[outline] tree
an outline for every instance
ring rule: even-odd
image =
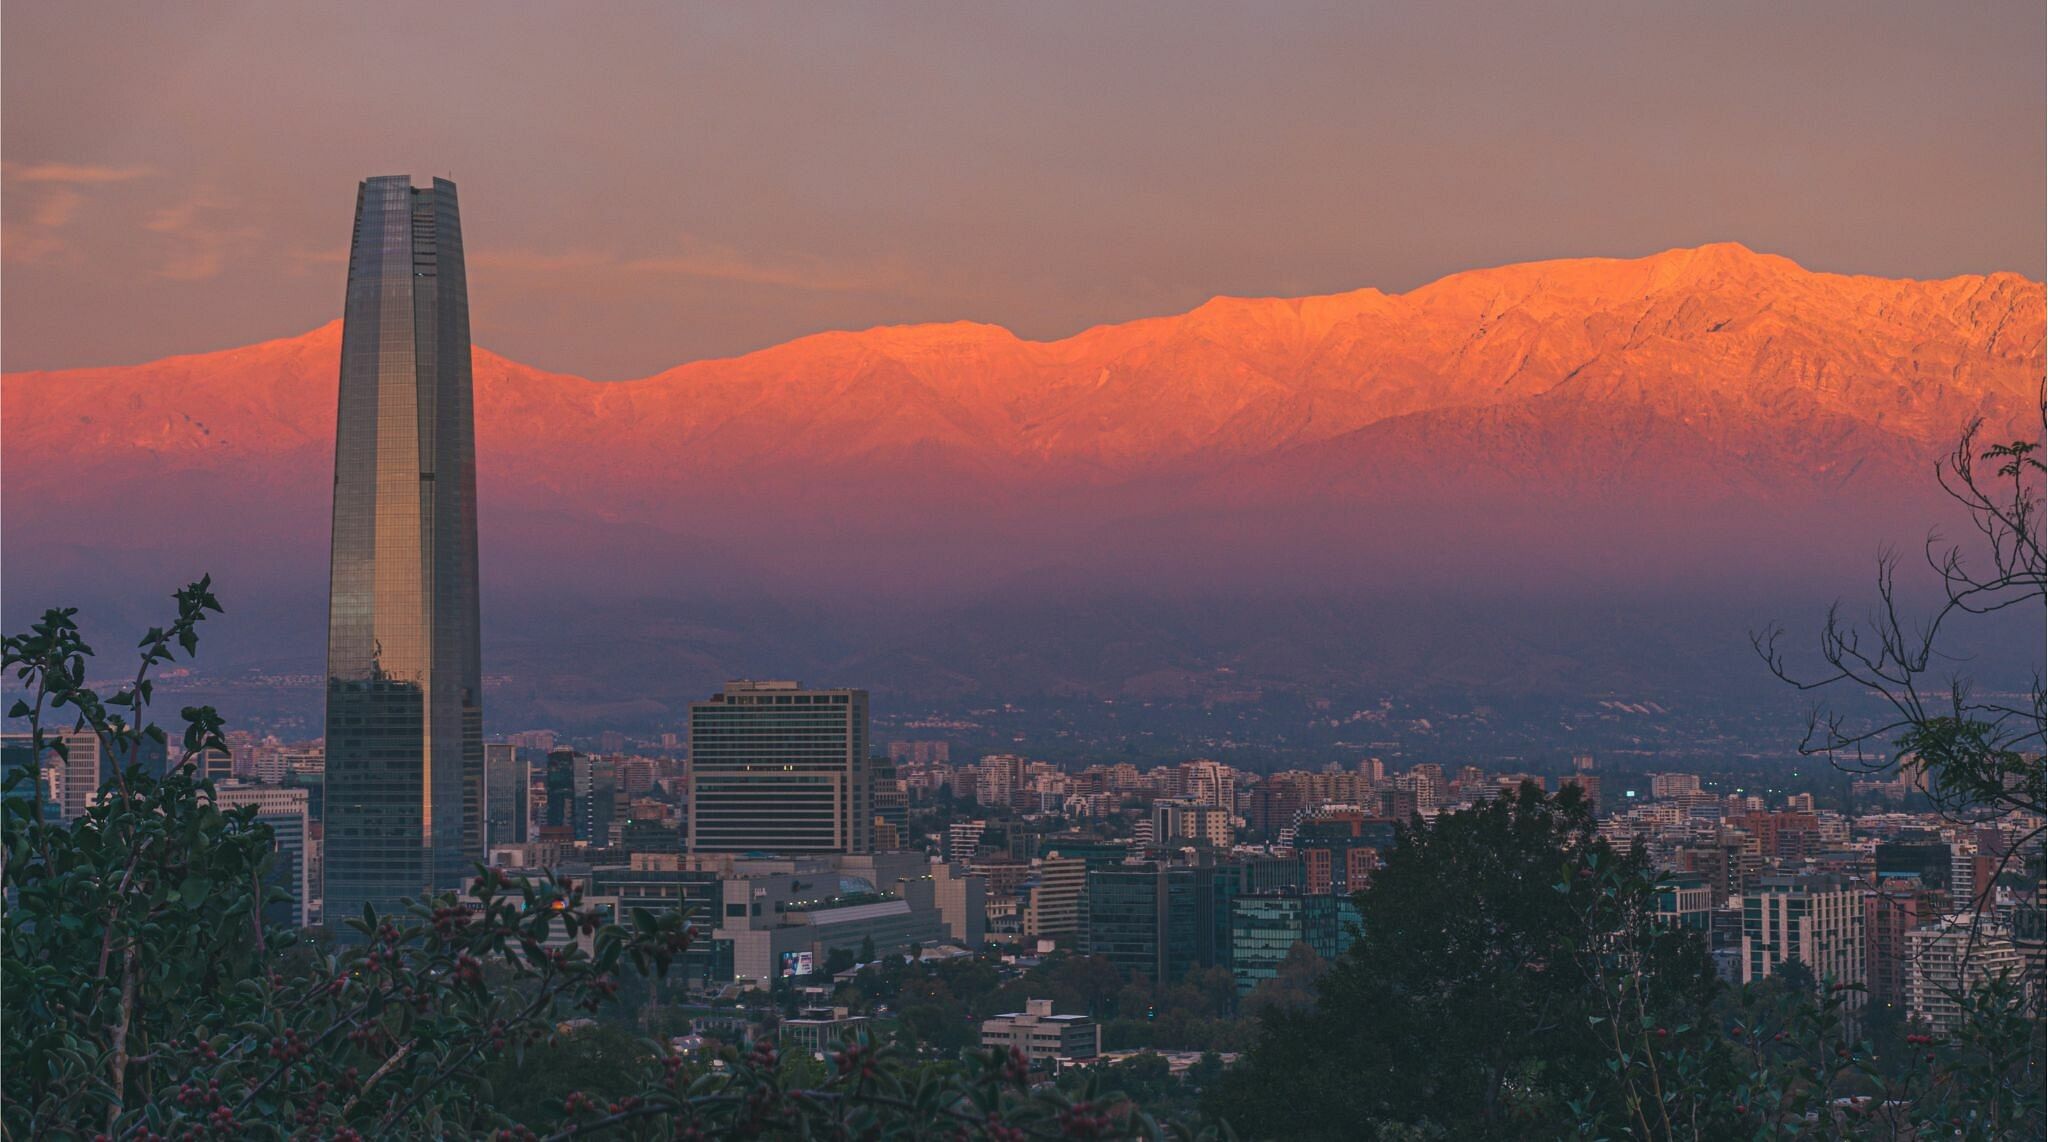
[[[833,977],[855,966],[856,962],[855,956],[850,950],[843,948],[834,948],[827,955],[820,973],[827,977]]]
[[[1263,1014],[1269,1007],[1302,1010],[1312,1007],[1315,1001],[1317,985],[1331,965],[1304,942],[1295,942],[1278,967],[1274,978],[1262,981],[1245,1000],[1243,1006],[1247,1013],[1255,1015]]]
[[[2042,603],[2048,596],[2048,559],[2044,559],[2041,443],[2035,439],[1983,444],[1981,422],[1973,422],[1934,471],[1941,488],[1965,512],[1977,537],[1972,550],[1930,534],[1923,555],[1940,587],[1941,600],[1928,617],[1913,619],[1897,579],[1898,558],[1887,554],[1878,564],[1875,612],[1862,624],[1845,617],[1840,603],[1828,610],[1820,635],[1820,668],[1793,665],[1783,648],[1785,629],[1776,624],[1752,635],[1752,645],[1777,677],[1803,691],[1880,698],[1882,713],[1863,717],[1835,705],[1816,703],[1801,750],[1856,773],[1894,773],[1903,762],[1919,767],[1928,793],[1945,809],[1965,818],[2020,813],[2039,818],[2045,810],[2042,743],[2048,728],[2048,696],[2038,667],[2022,700],[1976,690],[1976,681],[1954,668],[1974,656],[1954,642],[1970,618],[2015,613],[2040,624]]]
[[[1439,1130],[1462,1138],[1549,1134],[1577,1121],[1571,1103],[1612,1082],[1610,1048],[1591,1022],[1603,1012],[1585,955],[1643,919],[1611,908],[1597,878],[1602,869],[1640,869],[1640,857],[1617,853],[1595,833],[1593,820],[1576,788],[1549,798],[1531,784],[1513,794],[1403,832],[1360,900],[1362,935],[1320,981],[1316,1006],[1305,1011],[1283,1004],[1262,1009],[1258,1043],[1207,1099],[1209,1110],[1254,1136],[1339,1139],[1366,1136],[1379,1127]],[[1642,961],[1643,1004],[1657,1016],[1702,1004],[1712,990],[1712,972],[1696,938],[1643,932],[1639,937],[1656,951]]]
[[[716,1069],[602,1028],[565,1035],[563,1025],[613,1005],[622,972],[660,976],[693,939],[685,916],[635,909],[626,925],[611,924],[570,884],[480,872],[467,891],[409,903],[401,914],[346,917],[362,944],[332,953],[263,921],[273,838],[248,810],[222,812],[192,763],[203,750],[224,747],[221,719],[211,708],[186,708],[182,748],[167,775],[127,765],[100,789],[97,801],[78,822],[48,822],[39,807],[40,764],[65,752],[49,725],[60,717],[99,739],[106,757],[135,759],[141,742],[169,740],[147,721],[153,667],[196,652],[199,624],[219,607],[205,579],[177,593],[177,620],[145,636],[134,680],[105,699],[85,683],[91,656],[70,610],[50,610],[28,633],[6,637],[4,664],[24,695],[9,712],[28,724],[31,757],[6,779],[0,962],[6,1017],[0,1020],[0,1133],[15,1138],[384,1138],[573,1136],[615,1130],[641,1137],[799,1136],[825,1138],[1085,1138],[1157,1136],[1162,1127],[1127,1098],[1096,1083],[1078,1092],[1033,1089],[1021,1054],[989,1051],[922,1068],[864,1042],[839,1045],[823,1066],[785,1067],[773,1043],[720,1051]]]

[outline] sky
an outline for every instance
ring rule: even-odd
[[[1407,289],[1461,269],[1555,256],[1623,256],[1729,239],[1825,270],[1923,278],[2011,269],[2041,279],[2044,259],[2044,5],[2015,3],[1588,4],[1256,4],[804,5],[347,3],[7,4],[0,22],[0,364],[9,371],[136,362],[296,334],[339,317],[356,180],[375,174],[451,175],[460,184],[476,342],[548,370],[616,380],[829,329],[960,319],[999,323],[1035,339],[1195,306],[1209,297]]]

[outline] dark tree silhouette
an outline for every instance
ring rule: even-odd
[[[1979,692],[1973,680],[1955,667],[1971,656],[1954,642],[1956,628],[1966,617],[2005,614],[2041,629],[2044,594],[2042,455],[2038,439],[1986,444],[1978,421],[1967,428],[1952,452],[1935,466],[1943,490],[1965,510],[1977,535],[1970,545],[1947,543],[1936,533],[1925,544],[1925,560],[1941,584],[1942,598],[1929,614],[1915,619],[1900,594],[1897,556],[1881,557],[1877,577],[1878,606],[1862,623],[1846,618],[1839,603],[1829,609],[1819,638],[1822,667],[1808,671],[1789,662],[1784,648],[1786,629],[1775,624],[1751,635],[1754,648],[1778,677],[1804,691],[1877,695],[1884,713],[1860,718],[1824,701],[1815,705],[1800,752],[1824,757],[1852,773],[1893,773],[1902,763],[1918,767],[1928,792],[1944,810],[1960,818],[2044,813],[2042,744],[2048,716],[2041,672],[2035,669],[2025,698]]]

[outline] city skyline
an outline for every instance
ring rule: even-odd
[[[2031,1142],[2048,1132],[2048,693],[2048,462],[2048,10],[2024,0],[1580,7],[1173,3],[815,7],[622,0],[604,7],[370,0],[344,8],[84,0],[0,11],[0,624],[6,627],[0,759],[0,1135],[38,1137],[1103,1139],[1962,1137]]]

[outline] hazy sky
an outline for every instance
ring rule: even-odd
[[[1288,4],[748,5],[15,3],[0,18],[4,242],[0,342],[7,370],[128,362],[298,333],[339,315],[355,182],[373,173],[452,174],[461,186],[476,341],[535,365],[605,378],[640,375],[695,357],[736,353],[821,329],[952,318],[997,321],[1036,338],[1193,306],[1210,296],[1407,288],[1457,269],[1558,255],[1629,255],[1729,238],[1824,269],[1911,276],[2044,268],[2044,4]]]

